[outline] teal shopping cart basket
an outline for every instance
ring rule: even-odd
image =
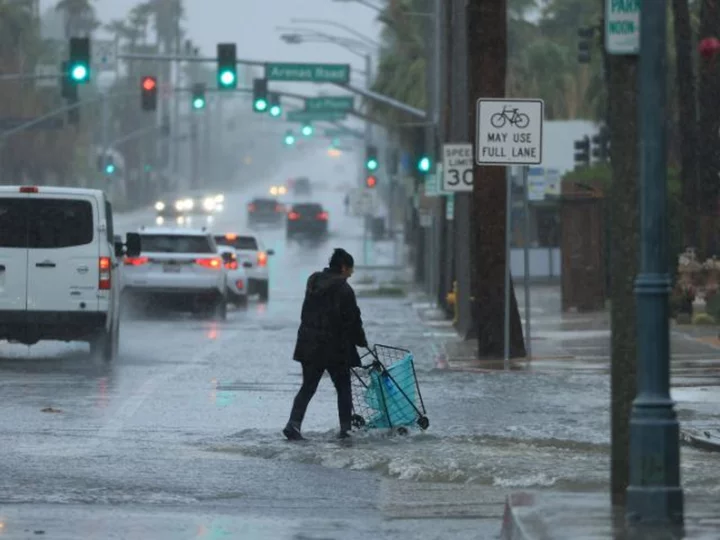
[[[424,430],[428,428],[429,424],[417,379],[413,355],[409,350],[383,345],[375,345],[361,358],[365,360],[370,359],[369,363],[353,370],[353,424],[354,428],[377,429],[389,429],[405,434],[410,426],[417,426]]]

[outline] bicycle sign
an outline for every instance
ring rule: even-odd
[[[477,101],[476,163],[480,165],[537,165],[542,163],[542,145],[544,106],[543,100],[515,99],[500,99],[482,98]]]

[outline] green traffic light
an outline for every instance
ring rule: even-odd
[[[377,169],[378,165],[378,161],[375,159],[373,159],[372,158],[367,161],[366,165],[368,170],[373,171]]]
[[[430,159],[427,157],[422,157],[419,161],[417,167],[418,165],[418,169],[422,172],[427,172],[430,170],[431,164]]]
[[[263,111],[267,110],[268,106],[268,102],[264,99],[258,99],[254,102],[254,106],[255,110],[259,111]]]
[[[292,135],[286,135],[285,139],[285,143],[286,145],[290,145],[294,144],[295,140],[295,137]]]
[[[88,77],[89,73],[88,67],[82,64],[77,64],[70,69],[71,76],[74,81],[79,82],[85,81]]]
[[[279,105],[275,105],[271,107],[269,112],[271,116],[276,117],[280,116],[282,112],[281,108]]]
[[[105,170],[107,174],[113,174],[115,170],[115,168],[114,164],[107,164]]]
[[[220,82],[222,86],[227,87],[234,85],[236,79],[236,75],[232,71],[228,70],[224,71],[220,74]]]
[[[200,109],[204,108],[205,104],[205,100],[201,98],[198,97],[193,100],[193,108],[197,110]]]
[[[302,129],[302,133],[304,136],[308,136],[312,135],[313,131],[313,130],[312,126],[308,125],[304,125]]]

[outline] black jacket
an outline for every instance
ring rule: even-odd
[[[294,355],[294,360],[304,363],[319,365],[327,367],[337,365],[360,366],[360,359],[356,347],[366,347],[367,343],[360,312],[353,289],[340,274],[326,268],[321,272],[314,273],[308,278]]]

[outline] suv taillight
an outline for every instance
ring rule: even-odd
[[[291,220],[296,220],[300,217],[298,213],[296,212],[290,212],[288,215],[288,219]]]
[[[329,216],[327,212],[322,212],[318,214],[317,215],[317,219],[323,221],[327,221]]]
[[[148,263],[149,259],[146,257],[126,257],[124,260],[124,264],[128,266],[141,266]]]
[[[225,263],[225,268],[229,269],[230,270],[234,270],[238,269],[238,264],[237,260],[233,260],[233,261]]]
[[[112,262],[110,257],[99,257],[99,290],[111,290],[111,270]]]
[[[195,263],[202,267],[214,269],[218,269],[222,267],[222,260],[219,258],[203,258],[201,259],[196,259]]]
[[[263,251],[259,251],[257,255],[257,262],[258,266],[263,267],[266,265],[267,261],[267,253]]]

